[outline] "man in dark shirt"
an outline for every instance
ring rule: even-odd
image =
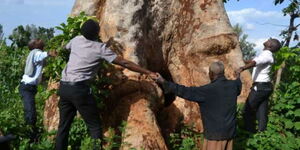
[[[203,121],[204,131],[204,141],[203,150],[232,150],[232,145],[233,139],[236,133],[236,113],[237,97],[240,93],[242,84],[240,79],[238,78],[235,80],[227,80],[224,75],[224,66],[222,62],[215,62],[210,65],[209,70],[209,75],[211,83],[203,86],[191,87],[187,87],[174,83],[166,81],[159,75],[154,79],[159,83],[163,85],[165,92],[171,92],[180,97],[190,101],[197,102],[201,108],[200,110]]]

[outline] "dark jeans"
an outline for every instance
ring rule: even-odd
[[[37,92],[37,88],[36,85],[32,85],[21,83],[19,89],[19,91],[21,95],[23,102],[24,108],[24,112],[25,120],[27,124],[35,126],[37,118],[35,103],[35,96]]]
[[[245,129],[250,132],[256,132],[255,127],[255,121],[256,117],[258,121],[258,131],[263,131],[266,129],[267,125],[268,117],[267,118],[268,110],[268,101],[269,97],[272,93],[273,87],[271,83],[254,83],[252,87],[245,105],[244,110],[243,116],[245,125]],[[254,88],[256,85],[256,91]]]
[[[100,118],[98,109],[95,101],[88,85],[84,84],[78,84],[74,85],[68,84],[64,82],[61,82],[59,89],[60,100],[58,106],[59,106],[60,118],[57,136],[56,139],[56,143],[55,150],[67,150],[68,142],[68,137],[70,128],[77,111],[77,109],[84,120],[89,130],[90,134],[93,139],[102,139],[102,131]]]
[[[19,87],[19,91],[21,95],[24,107],[24,116],[26,124],[30,125],[30,131],[28,132],[29,134],[30,142],[33,142],[37,140],[38,136],[38,129],[36,126],[37,116],[35,104],[35,96],[37,92],[37,87],[36,85],[32,85],[21,83]]]

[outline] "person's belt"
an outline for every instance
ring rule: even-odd
[[[60,84],[74,86],[85,85],[89,85],[90,83],[90,81],[89,80],[85,80],[83,81],[74,82],[64,81],[60,81]]]
[[[270,82],[254,82],[253,85],[272,85],[272,83]]]
[[[27,86],[36,86],[38,85],[31,84],[27,84],[23,81],[19,83]]]

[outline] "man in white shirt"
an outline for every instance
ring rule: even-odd
[[[246,65],[237,70],[237,74],[247,69],[254,67],[252,74],[253,84],[244,108],[243,116],[246,130],[253,133],[256,131],[255,126],[255,115],[258,121],[258,131],[263,131],[266,129],[268,117],[267,118],[268,108],[268,99],[272,92],[272,85],[270,76],[271,66],[274,62],[273,53],[277,52],[281,47],[280,42],[276,39],[271,38],[264,43],[264,48],[260,55],[256,56],[253,60],[245,61]]]
[[[25,69],[22,78],[19,88],[20,93],[23,101],[24,109],[24,113],[26,124],[30,125],[32,129],[32,131],[30,134],[30,138],[32,143],[37,137],[37,129],[35,124],[36,124],[37,117],[35,105],[35,96],[37,92],[37,85],[41,82],[42,72],[44,61],[48,56],[54,56],[56,55],[55,51],[45,52],[43,50],[44,46],[44,42],[42,40],[38,39],[34,39],[34,40],[29,41],[28,46],[31,51],[27,57]]]

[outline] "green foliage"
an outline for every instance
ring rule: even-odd
[[[13,41],[12,42],[11,46],[16,46],[20,48],[26,47],[28,43],[31,39],[35,39],[37,38],[41,39],[45,42],[49,41],[54,35],[54,29],[52,28],[46,29],[48,28],[41,27],[37,27],[34,25],[26,25],[25,27],[21,25],[14,29],[12,34],[10,35],[9,36],[9,40]]]
[[[275,5],[280,4],[284,2],[284,0],[275,0],[274,3]]]
[[[200,146],[202,141],[203,141],[203,135],[200,133],[194,131],[191,127],[183,126],[180,130],[180,131],[173,133],[171,133],[169,138],[168,141],[170,149],[175,150],[195,150],[199,149]]]
[[[290,2],[287,7],[282,10],[282,11],[284,15],[285,16],[292,13],[296,13],[299,12],[299,7],[300,1],[298,0],[290,0]],[[282,1],[277,3],[275,1],[275,5],[278,4],[284,3],[283,2],[283,0],[276,0],[278,1]]]
[[[267,149],[282,150],[280,149],[295,150],[300,149],[300,129],[299,125],[300,121],[300,113],[299,115],[300,110],[299,106],[300,106],[300,82],[293,82],[289,84],[282,84],[276,92],[277,98],[272,101],[271,108],[269,116],[269,120],[267,130],[256,134],[248,140],[247,145],[247,149],[255,149],[262,150]]]
[[[279,69],[281,64],[284,62],[285,62],[286,66],[283,71],[283,73],[281,79],[282,82],[285,83],[300,82],[300,77],[299,79],[300,73],[300,48],[293,48],[283,47],[281,50],[276,53],[275,58],[276,61],[274,65],[273,66],[273,72],[274,72]]]
[[[0,77],[1,75],[0,82],[1,86],[0,87],[0,97],[3,101],[7,102],[11,99],[8,95],[11,91],[15,91],[17,89],[15,89],[19,83],[23,72],[25,59],[26,59],[26,55],[28,54],[29,50],[25,48],[23,49],[16,49],[9,47],[5,45],[0,46]]]
[[[252,59],[255,55],[255,49],[254,51],[255,44],[248,41],[247,42],[248,35],[243,32],[243,27],[242,29],[241,25],[237,24],[235,25],[234,25],[233,29],[234,31],[238,36],[240,46],[243,56],[244,60],[248,60]]]

